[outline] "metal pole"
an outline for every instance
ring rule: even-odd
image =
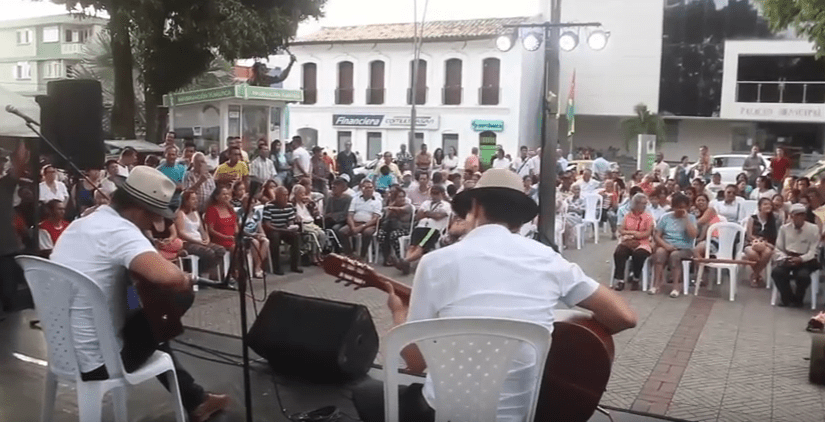
[[[542,155],[540,165],[539,203],[540,207],[539,222],[539,240],[543,243],[559,250],[559,246],[555,244],[555,219],[556,185],[557,176],[556,171],[556,148],[558,141],[558,120],[551,115],[550,104],[548,104],[548,92],[552,91],[556,96],[555,101],[558,101],[559,60],[558,39],[560,17],[561,0],[552,0],[551,7],[551,26],[546,26],[544,32],[544,66],[541,97],[541,135]]]

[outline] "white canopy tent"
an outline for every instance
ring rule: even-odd
[[[23,119],[5,111],[6,106],[10,105],[27,115],[39,123],[40,117],[40,108],[33,98],[29,98],[0,87],[0,137],[37,137],[26,125]]]

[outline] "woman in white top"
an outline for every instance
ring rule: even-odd
[[[458,164],[458,160],[457,153],[455,147],[450,147],[447,156],[442,159],[442,165],[443,169],[452,172],[457,168]]]
[[[182,194],[181,205],[176,213],[175,224],[179,236],[184,242],[183,247],[188,253],[199,257],[199,268],[198,273],[210,271],[209,278],[218,279],[216,268],[217,264],[222,261],[226,250],[217,244],[210,243],[209,234],[202,222],[198,210],[198,197],[194,191],[187,190]]]
[[[497,151],[495,156],[492,161],[492,167],[499,169],[509,169],[511,165],[511,159],[506,158],[504,150],[500,147]]]
[[[739,222],[746,217],[744,203],[744,199],[738,196],[737,197],[738,188],[734,185],[727,185],[724,191],[724,198],[720,201],[713,201],[711,206],[716,210],[717,214],[725,218],[729,222]]]
[[[777,192],[773,189],[772,183],[768,177],[763,176],[759,176],[756,181],[756,188],[751,192],[750,197],[751,200],[758,200],[764,198],[772,199]]]
[[[69,197],[68,189],[65,184],[57,179],[57,169],[50,165],[45,165],[41,170],[43,181],[39,185],[39,199],[43,204],[55,199],[59,200],[64,203],[66,203]]]

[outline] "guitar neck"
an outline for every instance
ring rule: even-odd
[[[407,285],[397,281],[391,278],[376,273],[377,278],[382,282],[392,285],[395,293],[405,304],[409,305],[410,298],[411,294],[411,287]],[[374,286],[388,293],[388,289],[382,284],[380,285]]]

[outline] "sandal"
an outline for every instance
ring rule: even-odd
[[[646,292],[650,295],[656,295],[658,292],[658,288],[656,287],[652,287]]]
[[[678,298],[680,295],[680,291],[675,289],[671,291],[669,295],[672,298]]]
[[[750,278],[750,286],[751,288],[755,288],[759,287],[760,282],[759,281],[759,276],[756,274],[752,274]]]

